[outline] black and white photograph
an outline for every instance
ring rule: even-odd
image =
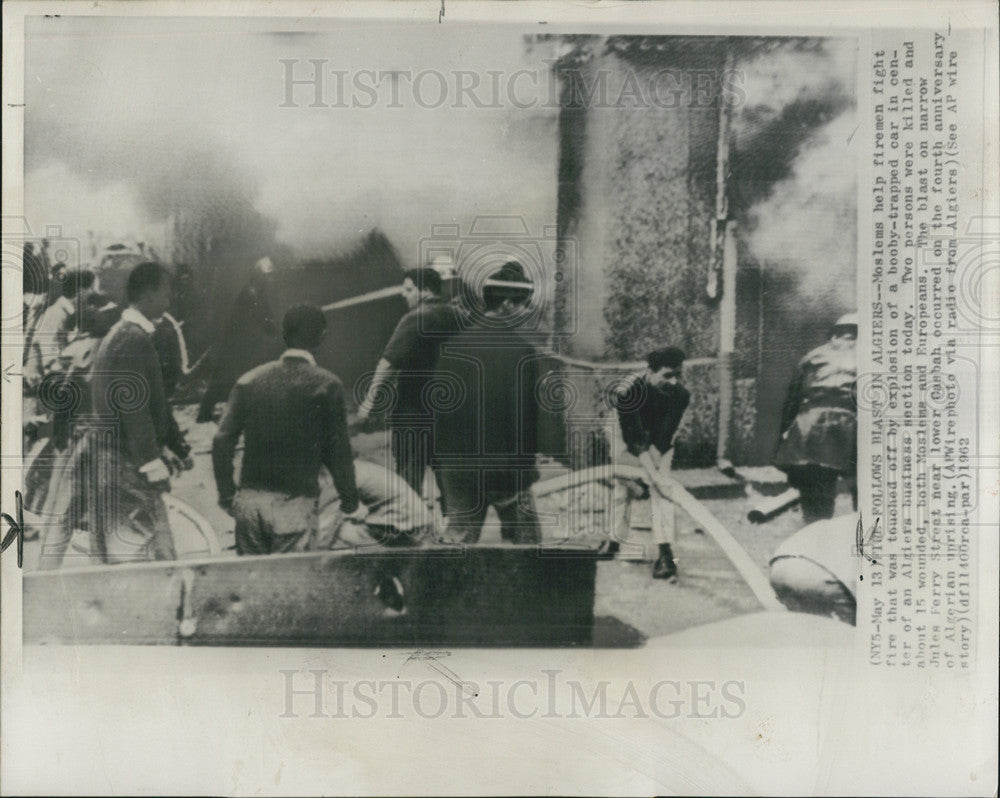
[[[890,325],[903,294],[870,294],[873,272],[903,282],[914,252],[938,252],[921,212],[947,229],[949,156],[961,156],[948,108],[916,80],[912,42],[884,60],[903,102],[927,103],[927,143],[881,120],[867,30],[551,24],[522,15],[472,22],[444,2],[398,12],[284,15],[280,6],[245,15],[103,9],[49,14],[23,7],[23,87],[4,87],[22,131],[18,213],[4,199],[4,289],[21,275],[21,309],[4,290],[3,367],[21,382],[19,425],[4,415],[4,482],[10,481],[18,560],[21,668],[74,660],[87,712],[78,726],[50,732],[78,786],[52,773],[14,779],[20,790],[260,794],[437,793],[748,794],[919,791],[929,783],[892,774],[864,783],[825,741],[840,734],[864,686],[843,677],[854,663],[969,666],[932,653],[873,631],[876,620],[911,625],[910,589],[866,595],[909,563],[889,552],[925,484],[902,468],[902,518],[879,486],[896,466],[869,454],[896,408],[897,361],[872,355]],[[935,370],[919,385],[931,413],[949,417],[965,397]],[[933,263],[912,291],[926,335],[940,361],[946,337],[929,307]],[[996,773],[984,770],[954,793],[995,792]],[[4,694],[18,719],[36,699],[50,711],[51,697]],[[900,446],[936,446],[930,423]],[[192,711],[219,727],[180,721],[189,688]],[[950,746],[989,750],[987,731]],[[110,690],[118,707],[104,718],[97,697]],[[986,449],[974,449],[971,468],[990,468]],[[996,375],[976,360],[977,390]],[[949,623],[964,612],[962,575]],[[937,159],[919,184],[919,158]],[[448,748],[450,768],[427,767]],[[868,732],[847,746],[879,746]],[[113,728],[115,751],[99,742]]]
[[[856,505],[856,250],[855,43],[851,39],[563,35],[494,29],[295,31],[230,19],[199,33],[191,21],[69,18],[30,18],[26,30],[25,219],[59,222],[52,234],[23,241],[25,372],[26,639],[68,643],[621,645],[783,606],[853,623],[853,577],[846,578]],[[474,48],[483,67],[460,70]]]

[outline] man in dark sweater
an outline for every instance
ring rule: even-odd
[[[679,348],[670,347],[650,352],[647,357],[647,370],[634,376],[614,397],[623,440],[629,454],[641,460],[648,456],[653,469],[669,469],[673,439],[690,399],[690,394],[680,381],[685,354]],[[655,578],[672,579],[676,577],[677,569],[672,550],[675,527],[672,507],[661,516],[662,528],[656,533],[665,539],[659,540],[659,556],[652,573]],[[610,547],[612,552],[617,545],[612,540]]]
[[[539,477],[536,465],[539,411],[536,389],[540,378],[540,355],[515,328],[517,320],[530,299],[533,287],[519,262],[510,262],[488,277],[483,288],[484,312],[443,346],[435,379],[453,387],[448,398],[437,407],[434,441],[447,512],[446,538],[452,542],[477,543],[489,505],[494,507],[501,522],[501,535],[505,541],[516,543],[537,543],[542,537],[530,487]]]
[[[417,494],[421,494],[426,468],[431,465],[433,410],[425,400],[425,392],[434,374],[441,345],[457,332],[459,325],[456,308],[442,297],[442,278],[435,269],[428,267],[407,272],[402,284],[402,292],[409,309],[399,322],[385,348],[366,396],[359,409],[358,420],[365,422],[374,407],[378,393],[395,380],[395,400],[388,414],[391,448],[396,471]]]
[[[171,276],[161,264],[146,261],[134,267],[126,283],[129,306],[104,338],[95,357],[91,381],[92,405],[98,420],[88,433],[86,462],[96,465],[84,469],[93,555],[110,563],[149,559],[175,559],[176,555],[161,494],[170,490],[170,475],[183,467],[178,456],[167,447],[172,426],[171,412],[164,389],[160,364],[152,339],[155,321],[169,308]]]
[[[317,504],[320,493],[318,478],[321,465],[329,470],[338,493],[342,513],[349,515],[357,510],[359,501],[347,424],[344,391],[339,378],[316,364],[312,353],[319,345],[327,327],[321,309],[301,304],[290,309],[283,319],[283,334],[287,348],[281,358],[245,373],[234,386],[213,443],[213,460],[220,505],[236,517],[236,545],[238,554],[263,554],[317,549],[318,531]],[[233,456],[241,433],[245,441],[238,492],[234,480]]]

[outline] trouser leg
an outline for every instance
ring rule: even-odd
[[[196,423],[204,423],[211,420],[215,402],[213,386],[211,381],[206,388],[200,402],[196,418]]]
[[[105,544],[105,532],[114,521],[112,506],[115,500],[114,482],[116,475],[110,455],[101,453],[99,444],[96,435],[84,437],[79,455],[72,515],[81,519],[89,534],[89,552],[92,560],[99,563],[107,563],[107,552]]]
[[[676,504],[670,499],[659,497],[660,513],[661,520],[659,533],[658,544],[676,544],[677,538],[677,526],[676,519],[677,511]],[[661,456],[657,469],[661,472],[671,472],[674,450],[671,448]],[[657,501],[654,487],[650,485],[650,491],[654,501]]]
[[[72,528],[67,517],[57,522],[44,525],[40,530],[39,538],[40,542],[40,557],[38,566],[39,570],[47,570],[58,569],[62,564],[72,536]]]
[[[173,537],[165,504],[160,496],[156,495],[151,501],[150,513],[152,520],[152,537],[150,552],[153,560],[173,560],[177,559]]]
[[[653,518],[653,534],[654,542],[658,544],[676,544],[676,505],[670,500],[656,494],[655,490],[651,490],[651,500],[652,504],[651,511]]]
[[[26,508],[39,515],[39,570],[55,569],[61,566],[72,536],[72,527],[70,523],[71,508],[73,503],[74,479],[73,454],[71,450],[59,452],[52,448],[46,447],[31,466],[26,485]]]
[[[115,522],[105,533],[104,542],[108,563],[119,563],[153,560],[176,560],[176,553],[165,506],[161,497],[154,490],[149,490],[142,496],[132,495],[119,506]]]
[[[270,553],[271,547],[270,536],[266,527],[264,518],[259,507],[259,502],[252,500],[245,491],[239,491],[233,501],[233,508],[235,519],[235,536],[236,550],[239,555],[250,555]]]
[[[818,466],[803,467],[798,488],[800,492],[800,502],[805,523],[809,524],[819,520],[833,518],[838,474],[834,470]]]
[[[228,392],[227,381],[224,376],[216,375],[212,375],[209,379],[206,389],[199,406],[196,422],[203,423],[210,421],[213,416],[215,406],[218,402],[226,399]]]
[[[390,445],[396,471],[418,495],[423,496],[423,484],[425,472],[430,459],[430,430],[419,426],[393,426],[390,431]]]
[[[443,516],[447,516],[447,505],[440,468],[432,462],[431,466],[435,481],[439,492],[441,513]]]
[[[504,541],[517,544],[531,544],[541,542],[541,533],[539,517],[536,510],[532,493],[527,489],[511,496],[498,497],[492,501],[501,523],[501,536]]]
[[[240,490],[234,499],[233,506],[236,519],[236,547],[239,555],[283,553],[312,550],[317,547],[318,527],[318,513],[316,497],[291,497],[259,490]]]
[[[452,471],[445,469],[440,473],[448,510],[444,535],[446,541],[456,543],[474,543],[478,541],[487,510],[486,500],[478,471]]]
[[[113,434],[95,432],[81,443],[83,450],[76,464],[76,478],[83,482],[80,491],[91,538],[91,556],[111,564],[151,560],[176,560],[176,553],[165,504],[157,489],[148,483],[138,470],[118,449]],[[79,516],[75,503],[69,514],[71,526]]]

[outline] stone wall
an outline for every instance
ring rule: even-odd
[[[717,349],[717,308],[704,292],[710,256],[710,221],[714,212],[716,148],[719,112],[715,103],[656,109],[626,102],[629,80],[649,86],[657,69],[673,68],[691,94],[691,77],[684,71],[681,57],[653,65],[629,64],[613,53],[603,53],[578,66],[566,82],[600,91],[607,102],[593,102],[585,109],[563,107],[560,181],[560,236],[574,241],[579,260],[578,296],[560,299],[577,305],[581,328],[565,341],[566,353],[593,359],[636,360],[653,348],[670,344],[682,347],[690,357],[713,356]]]
[[[584,55],[563,65],[562,80],[559,225],[561,241],[571,243],[579,258],[575,297],[564,288],[556,303],[575,305],[579,329],[559,341],[562,354],[604,363],[639,361],[652,349],[675,344],[686,351],[685,382],[693,397],[675,441],[675,464],[680,467],[714,465],[718,432],[718,304],[705,293],[711,256],[711,220],[715,212],[717,146],[719,125],[718,86],[705,81],[708,66],[722,63],[720,50],[702,48],[698,76],[689,69],[695,40],[674,40],[677,46],[648,59],[612,42],[577,51]],[[595,371],[562,364],[559,377],[572,385],[577,404],[566,412],[567,435],[590,424],[605,443],[591,442],[566,455],[576,466],[599,461],[613,444],[617,422],[608,400],[609,387],[629,375],[609,367]],[[629,101],[630,86],[649,87],[661,71],[668,69],[682,100],[670,108]],[[741,383],[733,426],[742,430],[753,427],[753,392]]]

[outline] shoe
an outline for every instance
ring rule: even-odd
[[[676,562],[673,557],[670,544],[661,544],[659,556],[653,567],[653,579],[664,579],[676,581],[678,571]]]
[[[374,594],[385,606],[390,614],[405,614],[404,592],[403,587],[400,581],[396,576],[391,577],[383,577],[375,589]]]
[[[620,550],[620,546],[619,542],[612,540],[606,539],[601,542],[597,550],[596,559],[607,560],[613,559]]]

